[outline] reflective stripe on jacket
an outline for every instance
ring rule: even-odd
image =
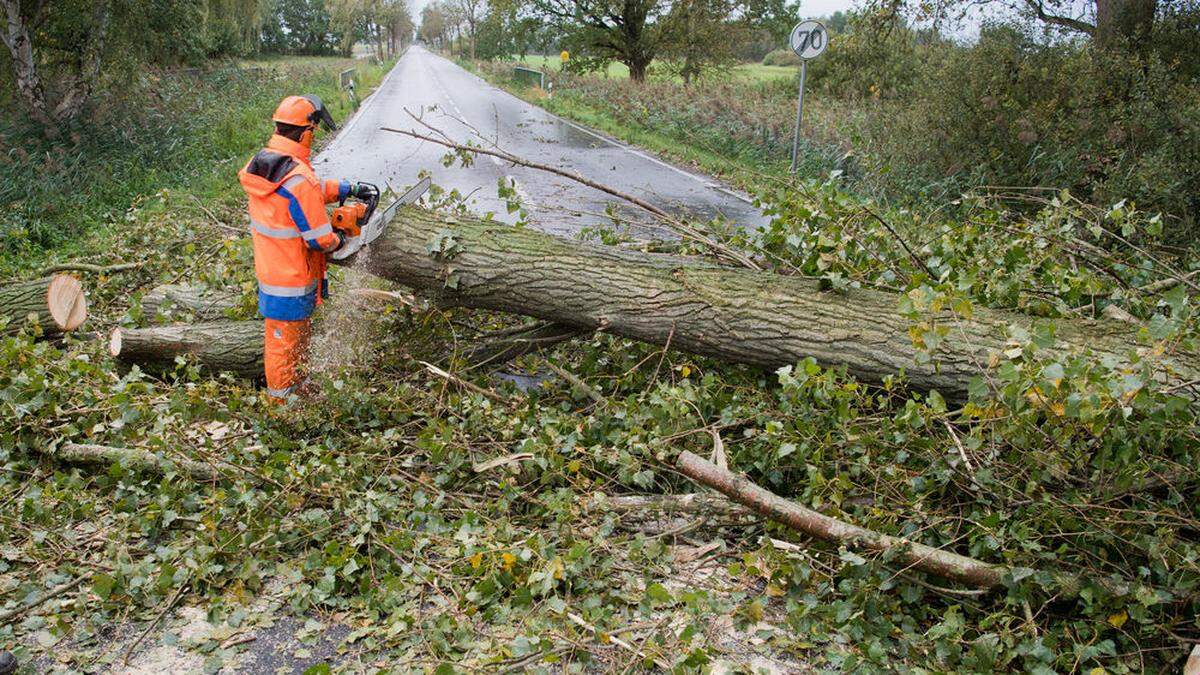
[[[307,318],[328,291],[325,275],[327,254],[341,245],[342,237],[331,226],[324,204],[346,198],[351,186],[346,181],[318,180],[309,162],[310,149],[281,135],[273,135],[265,149],[256,154],[239,173],[239,179],[249,199],[250,226],[253,236],[256,275],[259,283],[259,311],[266,318],[292,321]]]

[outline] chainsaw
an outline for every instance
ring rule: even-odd
[[[381,211],[377,213],[380,194],[378,189],[373,190],[373,194],[365,200],[357,199],[348,203],[343,200],[334,210],[331,218],[333,227],[346,233],[347,237],[343,245],[329,256],[333,259],[342,260],[354,255],[381,235],[399,207],[415,203],[427,192],[430,186],[430,180],[427,176]]]

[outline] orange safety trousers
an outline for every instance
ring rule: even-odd
[[[298,390],[306,378],[303,368],[307,359],[308,347],[311,334],[311,319],[304,319],[291,321],[266,318],[265,323],[264,354],[265,371],[268,395],[276,399],[284,399]]]

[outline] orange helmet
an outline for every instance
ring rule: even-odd
[[[310,94],[299,96],[290,96],[283,99],[273,114],[272,120],[274,121],[301,127],[315,127],[319,122],[326,130],[335,131],[337,127],[332,117],[318,96]]]

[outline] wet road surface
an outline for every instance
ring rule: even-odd
[[[319,175],[387,184],[398,190],[415,182],[420,169],[431,171],[433,183],[468,196],[468,208],[481,215],[493,211],[498,218],[513,221],[497,193],[498,180],[515,181],[516,192],[529,214],[530,224],[547,232],[568,235],[577,233],[581,227],[607,222],[605,211],[614,198],[576,182],[541,171],[513,165],[496,158],[479,155],[470,167],[442,165],[446,147],[379,129],[389,127],[431,134],[405,111],[410,110],[460,144],[472,139],[481,146],[491,143],[519,157],[579,172],[588,178],[633,195],[674,213],[705,219],[719,216],[746,226],[759,226],[765,219],[743,195],[709,177],[682,170],[636,148],[632,148],[549,113],[491,85],[453,63],[416,45],[410,48],[363,107],[313,162]],[[648,222],[647,215],[625,204],[617,204],[620,214],[635,222]]]

